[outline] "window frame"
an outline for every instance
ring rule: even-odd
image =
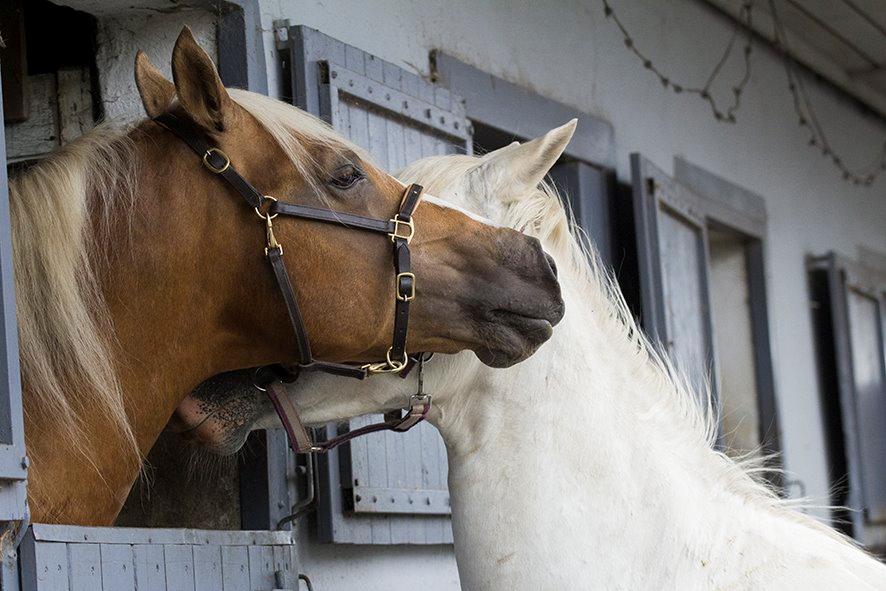
[[[886,353],[884,349],[884,323],[886,319],[886,268],[872,267],[872,261],[856,262],[831,250],[823,255],[807,257],[807,268],[810,274],[812,307],[814,312],[819,312],[823,303],[816,294],[823,294],[815,289],[816,276],[825,279],[828,309],[826,317],[812,316],[817,330],[817,348],[822,394],[825,399],[835,394],[839,398],[838,403],[829,407],[839,413],[839,426],[832,423],[831,428],[842,428],[842,434],[830,432],[829,453],[842,452],[845,457],[847,482],[831,483],[848,487],[844,504],[848,510],[836,512],[838,517],[849,521],[849,534],[866,547],[883,550],[886,546],[886,523],[882,519],[877,522],[868,520],[866,502],[864,495],[865,464],[861,446],[854,368],[855,358],[853,351],[849,304],[850,293],[854,291],[876,302],[880,322],[877,327],[880,349],[881,384],[886,384]],[[831,335],[832,342],[822,342],[824,335]],[[829,330],[822,330],[821,324],[829,321]],[[838,449],[834,449],[834,437],[838,440]],[[834,459],[829,458],[832,470]],[[831,473],[831,479],[839,476]]]
[[[767,217],[764,198],[742,187],[691,163],[683,158],[674,157],[674,177],[664,173],[636,152],[632,157],[635,211],[643,304],[644,326],[651,336],[663,341],[668,338],[666,325],[654,205],[645,187],[647,178],[659,178],[658,182],[679,185],[681,209],[704,229],[704,251],[708,251],[707,231],[712,228],[726,230],[744,240],[757,396],[757,408],[760,422],[761,450],[771,471],[766,475],[770,483],[783,495],[781,431],[778,410],[770,341],[766,281],[766,257]],[[717,400],[717,352],[712,310],[708,297],[708,305],[705,311],[706,338],[710,344],[712,358],[714,396]],[[710,263],[705,252],[704,267],[700,272],[703,279],[705,292],[709,294]]]

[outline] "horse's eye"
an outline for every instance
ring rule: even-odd
[[[352,164],[348,164],[337,169],[330,178],[329,183],[336,188],[344,190],[349,189],[365,178],[365,173],[360,169]]]

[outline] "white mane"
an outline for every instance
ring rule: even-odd
[[[581,301],[595,325],[591,330],[604,331],[607,346],[618,349],[617,356],[626,365],[624,369],[645,385],[643,389],[660,396],[660,402],[649,409],[645,417],[655,420],[658,429],[667,431],[670,442],[689,450],[702,450],[705,462],[725,487],[745,499],[852,546],[854,541],[797,510],[805,501],[782,499],[763,477],[773,471],[762,463],[767,459],[755,454],[736,460],[715,449],[718,426],[718,418],[710,386],[698,391],[688,376],[657,343],[651,341],[637,323],[612,272],[602,261],[588,236],[576,223],[566,202],[551,183],[544,182],[527,194],[511,197],[499,207],[494,205],[495,221],[538,238],[547,252],[557,260],[562,283],[568,283],[580,296],[573,301]],[[405,182],[421,182],[429,192],[443,194],[478,165],[478,158],[469,156],[445,156],[426,158],[411,164],[397,176]],[[482,191],[474,194],[493,195]]]

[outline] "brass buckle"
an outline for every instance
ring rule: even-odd
[[[386,362],[369,363],[362,366],[362,369],[366,370],[369,374],[392,373],[397,373],[401,371],[405,368],[409,361],[408,354],[404,351],[402,360],[393,360],[391,357],[393,347],[390,347],[386,353]]]
[[[211,172],[218,174],[222,173],[230,167],[230,159],[225,152],[218,148],[213,147],[208,149],[203,156],[202,162]],[[224,166],[218,167],[213,166],[209,161],[209,157],[213,155],[215,153],[225,159]]]
[[[388,221],[395,223],[394,232],[388,234],[391,238],[392,242],[396,242],[396,239],[404,239],[409,244],[414,235],[415,231],[414,221],[412,219],[406,220],[401,220],[398,214]],[[401,233],[401,226],[405,226],[408,232],[404,233]]]
[[[397,274],[396,279],[396,299],[406,302],[411,301],[415,299],[415,286],[416,282],[415,275],[410,272],[402,272]],[[412,279],[410,292],[406,294],[402,294],[400,290],[400,282],[402,278],[407,278],[407,277]]]

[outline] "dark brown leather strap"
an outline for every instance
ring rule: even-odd
[[[267,255],[269,260],[277,283],[285,304],[296,339],[299,356],[299,365],[307,366],[314,362],[307,333],[288,273],[283,260],[283,248],[279,247],[268,249]]]
[[[177,116],[171,113],[165,113],[152,119],[157,123],[177,136],[189,146],[192,150],[203,158],[203,163],[208,169],[224,178],[243,198],[249,206],[256,208],[261,207],[263,200],[263,195],[259,192],[235,170],[226,154],[217,148],[210,146],[205,139],[205,135],[201,129],[189,120]]]
[[[348,213],[278,201],[273,203],[270,208],[270,213],[332,223],[338,223],[350,228],[363,229],[388,234],[394,232],[395,224],[390,220],[381,220]]]
[[[411,254],[409,248],[409,241],[412,237],[403,238],[395,230],[393,237],[393,254],[396,277],[395,298],[395,312],[392,342],[389,358],[395,361],[402,361],[404,368],[408,362],[406,348],[410,303],[415,298],[416,290],[415,276],[411,271]],[[400,209],[395,220],[408,224],[412,230],[412,215],[419,202],[422,192],[422,186],[414,184],[408,187],[402,200]]]

